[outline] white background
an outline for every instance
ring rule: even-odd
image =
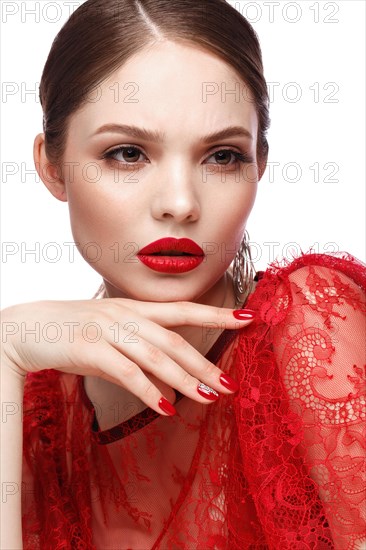
[[[228,2],[249,19],[258,34],[262,49],[265,74],[271,93],[271,126],[268,136],[270,145],[269,166],[259,185],[257,201],[247,226],[252,243],[256,269],[264,270],[270,261],[313,248],[314,252],[347,251],[365,262],[365,4],[363,0],[275,2],[233,1]],[[25,2],[1,2],[2,35],[1,74],[2,82],[1,117],[1,154],[2,166],[1,201],[2,211],[1,306],[44,299],[91,299],[102,279],[74,250],[74,257],[70,256],[73,239],[69,222],[68,205],[54,198],[35,174],[33,159],[33,143],[35,135],[42,131],[42,112],[38,98],[38,86],[44,64],[53,40],[73,9],[84,2],[34,2],[29,0]],[[17,172],[12,175],[7,172],[13,168]]]

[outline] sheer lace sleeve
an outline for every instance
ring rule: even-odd
[[[362,287],[362,268],[354,280],[352,272],[341,259],[333,258],[324,265],[306,265],[293,270],[278,287],[272,303],[272,311],[286,311],[286,317],[273,327],[274,351],[280,374],[287,392],[295,424],[297,415],[302,418],[302,432],[299,450],[312,478],[317,484],[336,550],[366,548],[365,523],[366,516],[365,503],[365,337],[365,293]]]
[[[234,360],[235,372],[240,383],[240,390],[234,401],[238,444],[240,448],[242,471],[257,514],[255,544],[264,541],[269,550],[355,550],[365,545],[365,511],[364,476],[365,456],[364,433],[365,425],[362,369],[365,365],[365,305],[366,271],[364,264],[347,253],[325,254],[305,253],[291,261],[272,262],[246,304],[257,312],[254,322],[242,331]],[[241,479],[233,474],[230,489],[233,493],[232,507],[235,511],[239,505],[236,491]],[[247,533],[242,529],[235,534],[241,541],[241,548],[247,548]],[[243,513],[238,511],[236,525],[244,524]]]

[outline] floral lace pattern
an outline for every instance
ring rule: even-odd
[[[221,395],[219,400],[206,406],[183,397],[176,405],[179,416],[159,417],[121,439],[102,445],[92,437],[93,411],[86,406],[80,391],[80,377],[50,370],[27,376],[24,399],[23,536],[25,550],[81,549],[148,550],[357,550],[365,539],[365,313],[366,266],[347,253],[329,255],[307,253],[290,262],[271,263],[245,305],[257,312],[257,317],[247,328],[239,330],[217,362],[218,367],[238,380],[241,389],[233,396]]]

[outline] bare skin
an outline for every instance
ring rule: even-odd
[[[133,56],[100,86],[98,101],[90,101],[71,117],[62,173],[53,170],[45,153],[43,133],[35,137],[34,158],[44,184],[57,199],[68,202],[74,239],[81,251],[88,242],[97,242],[105,253],[101,260],[90,265],[102,275],[106,289],[105,298],[117,297],[158,302],[186,301],[221,307],[235,308],[235,301],[231,279],[228,269],[239,246],[246,223],[255,200],[257,184],[266,166],[258,166],[256,156],[258,122],[253,101],[238,101],[233,94],[203,96],[206,82],[224,83],[223,89],[231,89],[239,79],[231,68],[208,52],[164,40]],[[190,238],[208,250],[206,261],[193,271],[177,275],[153,272],[131,256],[131,245],[141,248],[152,241],[167,236]],[[103,404],[104,412],[101,417],[101,428],[107,428],[115,422],[108,415],[108,402],[133,403],[136,413],[148,405],[135,391],[115,386],[104,379],[86,374],[83,384],[92,403]],[[194,326],[176,326],[169,328],[182,337],[204,356],[225,327],[220,326],[205,333]],[[166,139],[160,143],[113,131],[96,133],[99,128],[110,123],[129,125],[161,132]],[[206,144],[202,137],[231,126],[240,126],[249,132],[252,138],[238,134]],[[126,82],[135,84],[137,102],[116,101],[115,90],[123,90]],[[132,163],[121,151],[114,152],[113,160],[100,159],[104,152],[126,145],[138,147]],[[229,151],[221,165],[215,154],[227,149],[247,155],[253,162],[239,163]],[[148,372],[149,378],[173,404],[176,394]],[[85,168],[92,163],[99,166],[100,175],[97,183],[87,180]],[[115,242],[121,243],[117,262],[108,252]],[[248,88],[241,82],[242,98],[251,98]],[[65,168],[74,165],[72,173]]]
[[[86,390],[92,401],[108,405],[113,398],[122,404],[132,400],[137,410],[149,406],[164,416],[158,401],[163,397],[174,403],[176,390],[198,403],[209,404],[208,400],[197,393],[197,386],[200,381],[222,394],[231,394],[220,382],[221,370],[203,356],[223,329],[245,327],[251,320],[239,321],[233,317],[234,296],[228,270],[238,248],[256,196],[257,184],[265,170],[265,162],[258,166],[256,157],[258,122],[253,101],[235,101],[234,95],[204,94],[204,83],[224,84],[228,90],[239,81],[244,97],[251,98],[247,87],[229,66],[206,51],[165,41],[155,43],[134,56],[101,85],[102,96],[96,101],[90,100],[70,117],[65,150],[60,169],[47,159],[43,134],[37,134],[34,144],[35,165],[44,184],[57,199],[68,203],[73,237],[80,251],[90,242],[96,242],[104,253],[98,262],[88,262],[103,278],[107,294],[102,300],[46,301],[15,305],[2,311],[3,335],[1,378],[1,401],[18,405],[18,414],[10,414],[1,429],[1,471],[5,479],[20,487],[22,467],[22,423],[21,406],[25,375],[30,372],[54,369],[83,376]],[[136,258],[137,251],[153,241],[167,236],[191,238],[206,251],[205,261],[192,271],[179,274],[158,273],[149,269]],[[1,505],[1,548],[22,549],[20,490]],[[126,125],[161,133],[161,140],[133,135],[130,130],[99,132],[105,124]],[[138,89],[137,103],[115,98],[115,86],[123,92],[126,82]],[[92,321],[100,330],[100,337],[92,344],[82,329]],[[59,339],[51,342],[41,331],[52,322],[61,330]],[[23,337],[21,327],[33,327],[38,323],[41,338]],[[204,137],[238,125],[242,131],[219,136],[207,142]],[[128,322],[138,327],[136,342],[129,343]],[[115,339],[110,327],[118,322],[121,337]],[[202,331],[206,323],[217,327],[203,338]],[[113,248],[116,243],[120,245],[116,259]],[[112,421],[105,414],[104,429]],[[105,157],[113,149],[112,158]]]

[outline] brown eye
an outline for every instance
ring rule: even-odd
[[[224,161],[219,163],[225,165],[230,163],[232,156],[232,152],[230,151],[219,151],[214,154],[214,157],[215,155],[217,161]]]
[[[213,153],[209,158],[214,157],[217,164],[223,166],[229,165],[234,167],[240,163],[253,163],[254,161],[251,155],[245,154],[229,149],[223,149]],[[235,162],[230,162],[233,160]]]
[[[140,156],[140,151],[137,149],[133,147],[128,147],[130,148],[121,148],[122,156],[123,160],[127,161],[128,162],[137,162]]]
[[[139,162],[140,155],[143,155],[142,151],[138,148],[133,146],[122,146],[109,151],[104,154],[103,158],[112,159],[123,164],[131,164]]]

